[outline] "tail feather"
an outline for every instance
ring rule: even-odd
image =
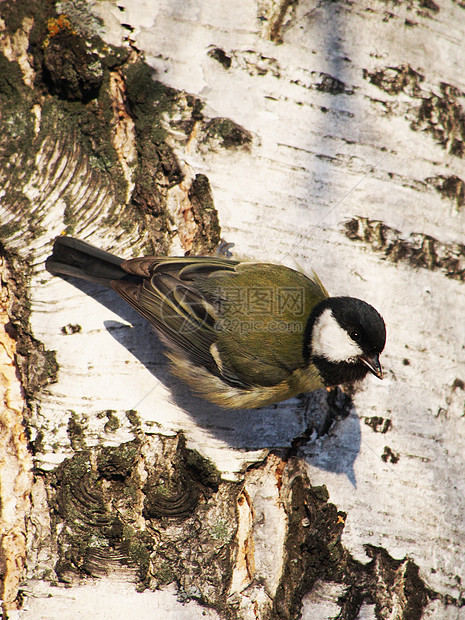
[[[120,266],[125,260],[95,247],[81,240],[65,236],[60,236],[55,241],[52,255],[46,260],[46,270],[55,275],[64,275],[77,277],[110,288],[112,280],[133,279]]]

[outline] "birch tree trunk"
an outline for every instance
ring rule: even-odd
[[[225,3],[202,0],[189,2],[4,0],[0,5],[0,134],[1,345],[1,532],[0,567],[5,618],[164,618],[464,619],[465,443],[465,244],[465,81],[465,4],[459,0],[325,2],[256,0]],[[316,392],[256,411],[226,412],[199,399],[169,374],[162,347],[146,323],[109,290],[50,276],[43,268],[55,237],[65,232],[120,255],[210,253],[225,239],[235,257],[282,263],[309,273],[316,271],[332,295],[353,295],[372,303],[386,319],[385,380],[368,379],[357,388]]]

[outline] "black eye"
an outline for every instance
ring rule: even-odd
[[[357,342],[360,341],[361,337],[361,333],[356,330],[352,330],[349,335],[351,339]]]

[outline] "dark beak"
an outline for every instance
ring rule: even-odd
[[[373,374],[380,379],[384,378],[383,377],[383,371],[379,359],[379,355],[377,354],[371,355],[363,354],[359,356],[360,361],[366,365],[372,374]]]

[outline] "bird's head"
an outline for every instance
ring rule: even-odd
[[[358,299],[350,297],[333,297],[325,300],[318,305],[312,314],[309,344],[310,359],[318,369],[326,385],[333,385],[360,380],[369,372],[381,379],[383,375],[379,357],[385,346],[386,334],[384,321],[380,314],[370,305]]]

